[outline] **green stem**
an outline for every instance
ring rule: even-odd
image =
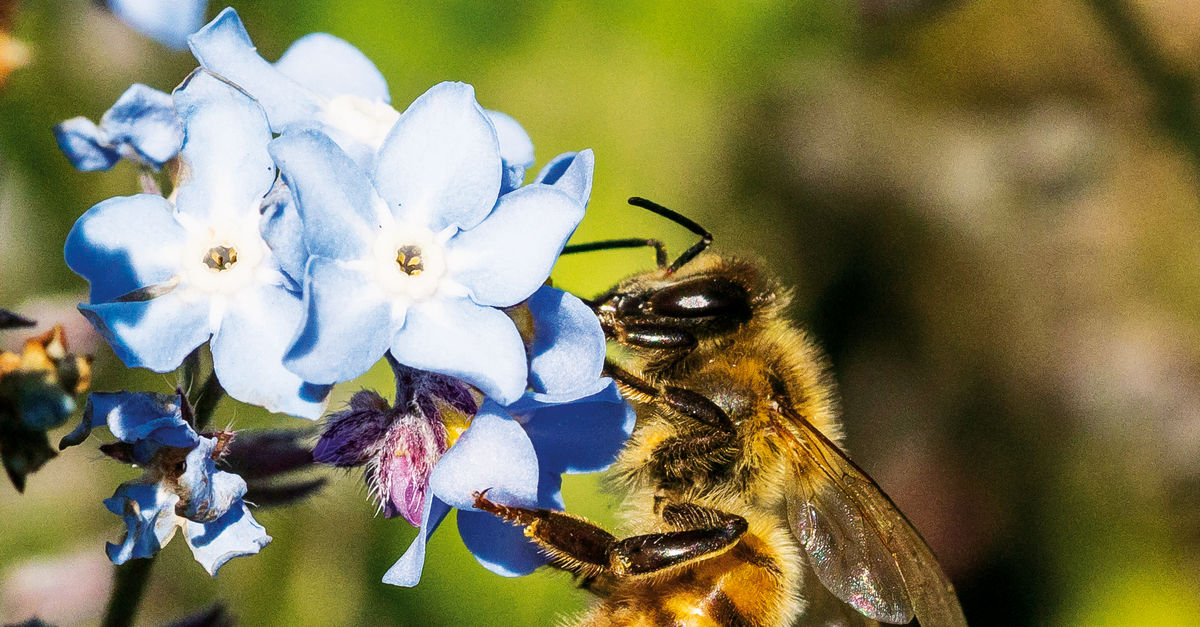
[[[203,432],[208,426],[220,400],[226,395],[214,371],[207,378],[200,392],[197,396],[194,404],[195,428],[196,432]]]
[[[141,601],[147,588],[149,577],[155,558],[133,559],[122,565],[116,567],[113,587],[102,623],[102,627],[128,627],[132,624]]]
[[[1133,70],[1149,89],[1155,101],[1157,121],[1161,128],[1185,150],[1196,168],[1200,169],[1200,114],[1196,107],[1197,90],[1192,75],[1173,66],[1160,52],[1126,0],[1087,0],[1100,18]]]

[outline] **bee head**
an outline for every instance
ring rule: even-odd
[[[672,273],[662,269],[628,278],[592,302],[606,335],[619,343],[635,348],[687,350],[706,340],[718,340],[735,332],[758,315],[766,304],[774,301],[774,291],[762,289],[761,281],[753,264],[724,259],[714,254],[702,254]]]

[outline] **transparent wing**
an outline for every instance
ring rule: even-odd
[[[967,625],[955,592],[924,540],[879,486],[833,443],[802,417],[785,408],[787,422],[775,424],[796,465],[797,489],[786,496],[789,522],[819,580],[829,591],[868,617],[883,622],[904,624],[917,617],[923,627],[957,627]]]

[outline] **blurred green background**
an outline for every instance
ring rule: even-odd
[[[442,79],[472,82],[483,105],[518,118],[535,141],[539,164],[562,151],[593,147],[598,162],[592,203],[574,242],[619,236],[657,237],[678,251],[693,241],[680,228],[623,204],[628,195],[643,195],[686,213],[716,234],[716,250],[762,258],[796,291],[794,314],[830,352],[844,402],[849,449],[921,529],[956,584],[972,625],[1200,625],[1200,127],[1194,75],[1200,55],[1200,6],[1185,0],[855,0],[524,3],[283,0],[235,3],[262,55],[274,61],[298,36],[327,31],[356,44],[383,71],[399,108]],[[348,625],[554,624],[584,609],[589,599],[559,573],[504,580],[475,564],[448,521],[432,542],[423,583],[413,590],[384,586],[379,579],[415,535],[406,522],[376,517],[357,473],[334,473],[331,486],[303,505],[255,513],[275,539],[258,557],[236,559],[210,580],[177,538],[158,559],[140,624],[164,624],[222,599],[243,624]],[[58,151],[49,128],[74,115],[97,119],[132,81],[168,91],[195,66],[192,57],[144,39],[87,1],[19,2],[8,26],[33,56],[0,87],[0,305],[49,323],[69,322],[77,349],[96,354],[96,389],[172,390],[171,376],[126,372],[73,311],[87,287],[61,260],[64,237],[78,215],[101,199],[137,191],[136,172],[124,163],[109,173],[77,173]],[[135,472],[82,446],[63,454],[31,478],[24,496],[0,481],[0,623],[39,614],[59,623],[97,622],[110,580],[102,544],[123,532],[100,502]],[[652,263],[650,252],[622,251],[564,258],[555,283],[587,296]],[[575,477],[565,485],[568,508],[612,528],[617,500],[595,477]],[[299,426],[301,422],[226,401],[216,418],[237,428]],[[362,386],[391,390],[385,371],[337,389],[336,405]],[[10,331],[0,341],[11,349],[24,335]]]

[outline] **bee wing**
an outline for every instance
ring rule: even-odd
[[[923,627],[966,626],[966,621],[954,590],[925,541],[879,486],[832,442],[800,415],[790,415],[789,425],[777,425],[796,463],[797,491],[786,496],[789,524],[801,544],[813,571],[830,592],[872,619],[890,623],[908,623],[916,615]]]

